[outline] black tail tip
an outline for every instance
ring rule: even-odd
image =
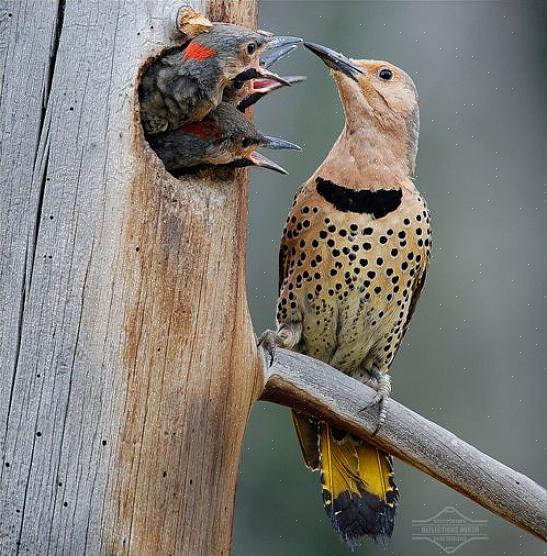
[[[372,494],[362,490],[360,495],[352,492],[343,492],[332,502],[329,492],[323,490],[323,498],[326,512],[333,526],[337,531],[344,542],[353,550],[359,547],[364,537],[369,537],[375,542],[384,546],[388,544],[393,532],[396,509],[396,503],[389,504]]]

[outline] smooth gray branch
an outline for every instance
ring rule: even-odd
[[[547,494],[545,489],[532,480],[488,456],[441,427],[391,399],[387,401],[387,419],[376,435],[372,434],[376,427],[378,418],[378,406],[362,411],[373,398],[376,393],[370,388],[347,376],[326,364],[312,358],[282,349],[276,349],[273,363],[267,368],[265,389],[260,399],[285,405],[331,423],[369,441],[442,482],[507,520],[542,539],[547,541]]]

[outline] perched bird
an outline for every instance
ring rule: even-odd
[[[413,81],[404,71],[385,61],[353,60],[320,45],[304,44],[329,67],[337,86],[345,117],[345,126],[325,160],[297,193],[284,230],[281,244],[277,334],[264,337],[265,344],[272,343],[307,354],[376,389],[381,423],[384,417],[383,401],[390,395],[389,368],[405,334],[424,283],[430,252],[430,216],[425,202],[412,181],[418,142],[419,118],[417,93]],[[324,423],[295,412],[293,418],[306,464],[313,470],[320,470],[325,509],[335,528],[349,545],[355,546],[365,534],[383,543],[392,535],[398,494],[394,481],[391,457],[364,441]]]
[[[219,106],[208,114],[202,121],[185,124],[174,130],[150,136],[148,142],[165,165],[167,170],[176,176],[182,173],[185,169],[206,164],[211,165],[229,165],[234,167],[257,166],[274,170],[286,174],[283,168],[256,151],[260,147],[273,149],[302,150],[299,146],[279,138],[264,135],[232,104],[222,102]]]
[[[288,81],[267,70],[265,66],[272,63],[278,57],[291,52],[301,39],[294,37],[276,37],[227,23],[213,23],[210,30],[194,37],[183,50],[177,49],[153,62],[144,73],[139,92],[142,125],[147,136],[178,128],[184,124],[200,121],[222,101],[225,90],[233,84],[240,89],[246,81],[262,77],[289,86]]]

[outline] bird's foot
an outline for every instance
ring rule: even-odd
[[[275,354],[275,349],[280,343],[279,337],[275,331],[268,329],[263,332],[260,335],[257,339],[257,346],[263,348],[265,352],[269,355],[269,361],[268,366],[270,367],[273,362]]]
[[[275,349],[278,347],[291,347],[293,334],[290,328],[283,324],[275,331],[268,329],[263,332],[257,339],[257,345],[265,350],[268,354],[270,358],[268,366],[271,366],[274,360],[275,354]]]
[[[370,372],[370,379],[365,384],[376,391],[376,395],[360,412],[365,411],[374,405],[378,404],[379,410],[379,415],[378,422],[373,434],[377,434],[380,428],[384,423],[387,415],[386,400],[391,396],[391,380],[389,375],[381,373],[379,369],[374,366]]]

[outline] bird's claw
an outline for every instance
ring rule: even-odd
[[[275,356],[275,349],[281,344],[281,340],[276,332],[267,328],[257,339],[257,346],[262,348],[269,356],[269,360],[268,367],[272,366]]]
[[[379,415],[376,427],[372,434],[375,435],[386,421],[387,413],[386,400],[390,397],[391,391],[391,381],[389,375],[383,374],[375,367],[373,367],[370,378],[365,384],[377,391],[373,399],[363,408],[358,412],[364,412],[374,405],[378,405],[379,409]]]
[[[272,365],[275,357],[275,350],[277,347],[292,348],[295,343],[295,335],[292,329],[285,324],[281,324],[276,332],[268,329],[263,332],[257,339],[257,345],[265,350],[270,357],[269,368]]]

